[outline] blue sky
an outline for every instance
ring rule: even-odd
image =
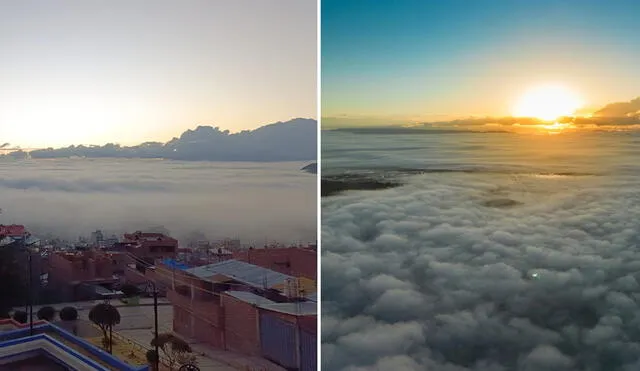
[[[322,117],[422,118],[448,116],[453,117],[473,115],[507,115],[513,100],[527,87],[542,83],[560,83],[579,93],[587,105],[599,106],[614,101],[627,101],[640,95],[640,76],[636,66],[640,66],[640,26],[637,16],[640,12],[640,2],[615,0],[611,1],[491,0],[411,1],[322,0]]]
[[[0,141],[27,147],[40,147],[114,142],[132,144],[153,140],[164,141],[200,124],[238,131],[297,117],[315,118],[317,110],[317,2],[313,0],[284,0],[270,1],[246,0],[130,1],[126,0],[102,1],[61,0],[51,1],[21,0],[0,2]]]

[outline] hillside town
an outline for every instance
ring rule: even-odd
[[[0,349],[4,349],[0,369],[50,369],[46,359],[19,357],[23,349],[42,351],[66,365],[75,364],[79,369],[118,370],[296,370],[305,371],[316,370],[317,309],[317,249],[315,244],[289,246],[275,243],[262,246],[242,246],[240,239],[202,240],[183,243],[163,233],[139,231],[109,237],[97,230],[89,237],[72,243],[54,239],[38,239],[24,225],[0,225],[0,249],[11,252],[18,263],[16,267],[28,282],[27,303],[14,303],[8,318],[0,319]],[[104,320],[110,310],[118,313],[111,322]]]

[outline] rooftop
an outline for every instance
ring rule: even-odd
[[[170,268],[175,269],[181,270],[185,270],[189,269],[189,266],[183,263],[177,261],[173,259],[164,259],[163,258],[162,263]]]
[[[317,315],[317,308],[318,304],[314,302],[281,303],[277,303],[263,297],[248,292],[236,291],[227,291],[226,294],[249,304],[254,305],[260,308],[271,311],[286,314],[297,316],[308,316]]]
[[[268,304],[274,304],[275,302],[268,299],[264,297],[254,294],[250,292],[242,291],[228,291],[224,293],[239,300],[253,305]]]
[[[130,234],[128,233],[124,234],[125,242],[136,241],[144,242],[147,241],[152,241],[177,243],[177,240],[169,236],[167,236],[161,233],[147,233],[138,231]]]
[[[201,279],[213,281],[217,280],[220,281],[220,276],[232,279],[236,281],[241,282],[255,288],[271,288],[284,284],[289,280],[295,280],[295,278],[272,270],[255,265],[232,259],[220,262],[193,268],[187,269],[185,271]]]
[[[310,316],[317,315],[317,310],[318,304],[314,302],[298,302],[296,303],[278,303],[259,305],[260,308],[276,312],[297,316]]]
[[[26,246],[34,245],[40,241],[38,238],[29,235],[21,236],[9,236],[3,237],[0,233],[0,246],[7,246],[12,244],[18,241],[23,241]]]

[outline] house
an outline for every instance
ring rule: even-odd
[[[15,245],[26,246],[32,246],[38,244],[40,241],[29,233],[23,225],[0,225],[0,247],[5,246]]]
[[[239,260],[266,268],[295,277],[305,277],[313,280],[317,280],[317,250],[312,247],[266,247],[257,249],[256,248],[237,251],[233,252],[233,259]]]
[[[48,257],[49,285],[55,288],[65,300],[87,300],[102,297],[107,287],[119,282],[124,273],[128,260],[127,253],[112,251],[104,251],[92,249],[87,251],[67,252],[53,251]]]
[[[160,233],[147,233],[138,231],[130,234],[124,234],[124,238],[122,242],[116,244],[126,251],[130,253],[140,260],[153,264],[156,259],[171,258],[175,258],[178,248],[178,240]]]
[[[315,282],[304,278],[300,279],[256,265],[237,260],[227,260],[220,262],[193,268],[182,267],[176,264],[169,265],[158,262],[149,277],[168,287],[167,297],[173,306],[173,329],[178,334],[216,348],[230,350],[253,356],[261,356],[290,369],[315,370],[317,303],[304,298],[315,291]]]

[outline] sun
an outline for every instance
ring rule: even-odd
[[[538,118],[547,121],[553,121],[560,117],[573,115],[575,111],[581,107],[583,103],[579,96],[571,90],[561,85],[542,85],[533,88],[525,92],[516,103],[513,109],[513,115],[517,117],[527,117]]]

